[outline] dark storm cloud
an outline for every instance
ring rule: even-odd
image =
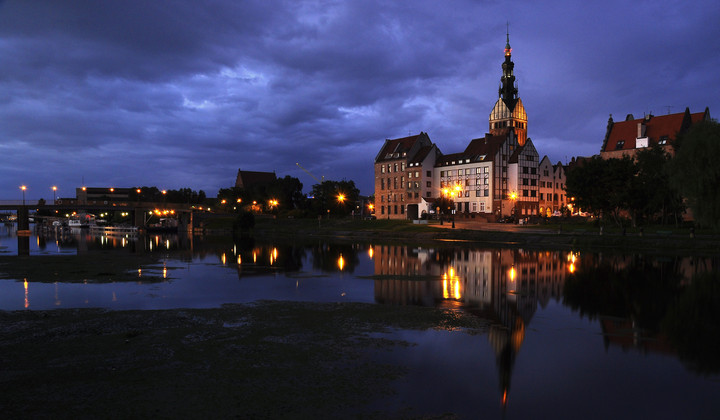
[[[294,165],[297,161],[319,177],[355,180],[365,194],[372,193],[372,160],[384,140],[425,130],[446,154],[461,151],[470,139],[485,134],[488,115],[497,97],[508,20],[519,91],[529,115],[529,133],[541,155],[548,154],[554,162],[576,155],[589,155],[598,152],[609,114],[621,120],[627,113],[701,111],[706,105],[717,115],[720,7],[714,2],[608,2],[588,4],[579,2],[417,1],[410,4],[390,1],[15,1],[0,2],[0,199],[13,198],[19,184],[29,184],[28,196],[40,199],[54,183],[70,196],[81,182],[94,186],[156,185],[160,187],[204,189],[212,196],[220,188],[232,185],[237,170],[272,170],[300,178],[307,190],[314,181]]]

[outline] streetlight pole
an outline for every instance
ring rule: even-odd
[[[56,196],[57,186],[53,186],[52,188],[53,192],[53,205],[57,204],[56,203]]]
[[[22,201],[22,205],[25,206],[26,202],[25,201],[25,191],[27,187],[24,185],[23,184],[20,188],[22,191],[22,197],[23,197]]]

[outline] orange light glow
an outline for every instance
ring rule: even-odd
[[[342,253],[339,257],[337,262],[339,270],[341,271],[344,269],[345,263],[344,259],[342,255]]]
[[[374,255],[374,250],[372,246],[370,248],[369,246],[368,252],[369,258],[372,259]]]

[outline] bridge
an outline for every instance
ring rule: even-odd
[[[123,202],[103,201],[99,203],[87,204],[68,203],[50,204],[41,201],[19,200],[0,200],[0,212],[7,211],[17,213],[18,232],[29,230],[29,218],[31,210],[37,211],[46,210],[51,213],[57,213],[59,217],[63,217],[67,212],[92,213],[111,211],[122,211],[130,213],[135,227],[146,227],[148,219],[146,215],[153,213],[160,209],[174,212],[178,216],[180,228],[186,228],[192,226],[193,213],[202,209],[196,209],[194,205],[177,203],[135,202]]]

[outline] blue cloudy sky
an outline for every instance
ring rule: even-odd
[[[373,160],[384,140],[425,131],[444,153],[461,152],[471,138],[483,136],[488,127],[488,115],[497,98],[508,21],[519,92],[528,113],[528,133],[541,154],[555,162],[598,153],[610,113],[617,121],[629,113],[637,116],[709,109],[713,117],[720,115],[720,8],[718,0],[674,1],[418,1],[129,0],[0,0],[0,200],[20,198],[19,185],[27,185],[28,198],[52,198],[51,186],[58,185],[58,196],[73,196],[76,186],[191,188],[214,196],[218,189],[232,186],[238,168],[298,177],[308,190],[315,181],[295,165],[297,161],[317,177],[354,180],[364,195],[373,193]]]

